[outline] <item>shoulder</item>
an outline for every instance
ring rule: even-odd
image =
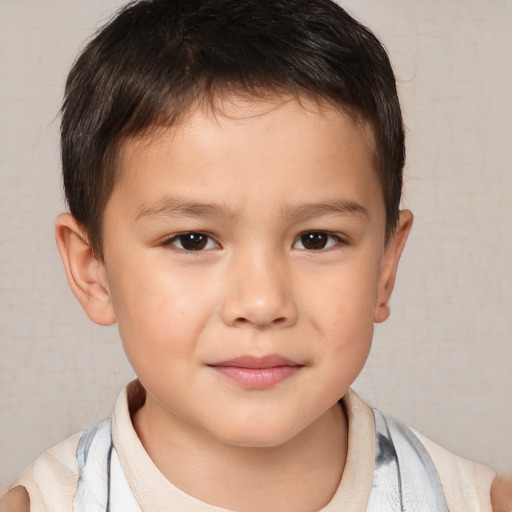
[[[494,512],[502,512],[501,508],[496,508],[497,499],[507,500],[507,493],[512,491],[497,479],[494,485],[496,474],[493,470],[486,466],[458,456],[443,448],[421,434],[387,416],[382,415],[377,409],[371,408],[375,425],[375,446],[374,491],[375,489],[375,478],[379,476],[379,464],[386,469],[388,458],[399,459],[401,485],[405,483],[413,487],[419,487],[420,493],[422,488],[431,484],[433,490],[439,489],[444,496],[445,506],[451,512]],[[420,481],[418,469],[424,466],[427,477],[426,484]],[[493,487],[493,495],[491,504],[491,487]],[[511,512],[512,508],[508,508],[505,512]],[[499,503],[508,503],[508,501],[500,501]]]
[[[491,497],[491,487],[496,476],[495,472],[487,466],[474,462],[456,455],[438,445],[418,432],[413,431],[416,436],[426,449],[433,461],[439,475],[448,506],[450,511],[457,512],[473,511],[478,512],[492,512]]]
[[[494,480],[491,489],[491,499],[493,506],[493,512],[507,512],[512,511],[512,480],[508,480],[501,476],[497,476]]]
[[[72,510],[74,496],[77,486],[79,473],[76,452],[82,433],[77,433],[45,452],[16,479],[7,495],[0,502],[0,512],[44,512],[56,510]]]
[[[450,510],[459,511],[476,510],[481,511],[508,512],[512,511],[512,480],[496,474],[493,470],[486,466],[457,456],[442,448],[415,431],[417,436],[429,452],[440,475],[444,490],[450,505]]]
[[[0,512],[29,512],[30,508],[30,499],[27,491],[24,487],[20,486],[16,486],[10,490],[7,494],[0,499]]]

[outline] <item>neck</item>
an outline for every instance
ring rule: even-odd
[[[269,512],[286,510],[295,511],[319,510],[329,502],[337,489],[343,472],[347,449],[347,421],[343,408],[336,404],[295,437],[280,445],[260,448],[237,446],[225,443],[175,417],[169,422],[169,415],[161,412],[149,395],[145,404],[134,414],[133,423],[139,437],[149,455],[162,474],[177,487],[192,496],[215,506],[248,512],[265,510]]]

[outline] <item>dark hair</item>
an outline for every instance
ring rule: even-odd
[[[293,94],[328,102],[339,107],[354,118],[369,124],[373,131],[375,168],[381,183],[386,207],[386,236],[390,235],[397,224],[405,155],[403,126],[394,75],[386,52],[375,36],[331,0],[145,0],[129,3],[98,32],[75,62],[67,80],[61,126],[61,148],[65,193],[71,213],[86,232],[94,251],[102,258],[102,216],[116,179],[116,157],[121,143],[128,137],[139,135],[156,125],[172,125],[198,101],[212,104],[219,95],[228,92],[258,96],[270,94]]]

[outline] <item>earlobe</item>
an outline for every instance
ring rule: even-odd
[[[400,214],[398,226],[388,242],[383,256],[377,293],[374,316],[374,322],[379,323],[385,321],[390,315],[389,302],[394,285],[399,261],[413,222],[413,214],[408,210],[402,210]]]
[[[64,266],[69,286],[91,320],[100,325],[112,325],[116,320],[109,292],[107,278],[104,264],[95,255],[89,243],[87,236],[71,214],[65,213],[57,217],[55,231],[57,244]]]

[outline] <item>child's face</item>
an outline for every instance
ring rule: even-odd
[[[294,100],[275,102],[233,100],[217,115],[198,109],[178,126],[126,144],[121,153],[121,176],[104,213],[105,280],[126,352],[148,394],[147,405],[164,421],[191,425],[221,441],[246,446],[272,446],[286,441],[319,419],[336,403],[361,371],[370,348],[374,321],[383,321],[400,250],[384,241],[385,215],[382,193],[373,166],[368,134],[336,110],[306,103],[307,109]]]

